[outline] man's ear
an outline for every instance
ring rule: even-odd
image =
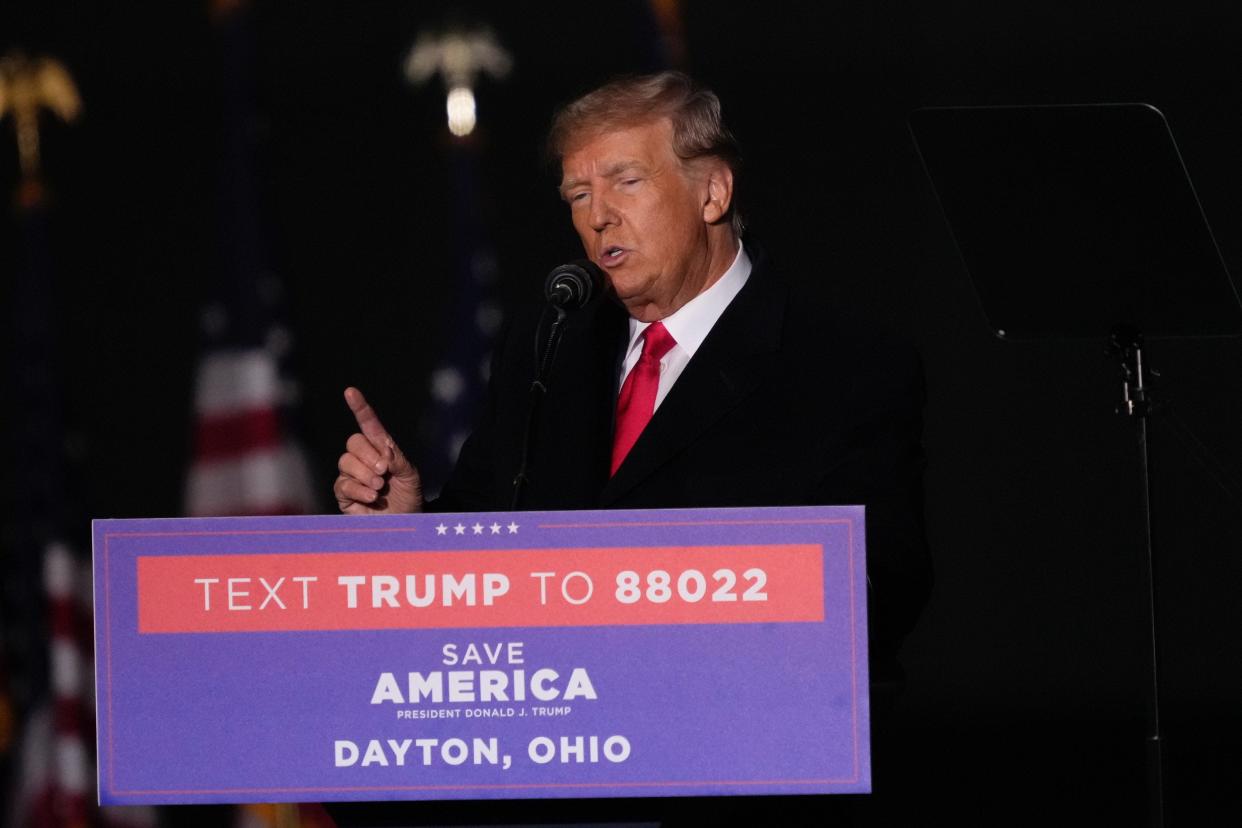
[[[733,177],[731,169],[724,162],[714,161],[707,171],[705,194],[705,200],[703,206],[703,220],[708,224],[715,224],[723,220],[728,213],[733,193]]]

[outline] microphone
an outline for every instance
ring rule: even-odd
[[[603,290],[606,283],[605,275],[598,266],[586,259],[580,259],[557,267],[549,275],[545,283],[545,295],[548,302],[564,310],[574,310],[583,307],[599,292]]]

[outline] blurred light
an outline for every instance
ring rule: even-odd
[[[471,89],[467,87],[459,86],[450,90],[447,99],[447,112],[449,129],[456,136],[470,135],[476,124],[476,108],[475,99]]]

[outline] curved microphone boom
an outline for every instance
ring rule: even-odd
[[[545,295],[548,302],[566,311],[580,308],[587,304],[595,295],[603,290],[606,282],[604,274],[598,266],[586,259],[580,259],[559,266],[550,273],[545,283]]]

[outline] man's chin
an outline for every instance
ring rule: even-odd
[[[650,323],[660,320],[664,315],[656,305],[642,298],[618,299],[626,310],[629,316],[639,322]]]

